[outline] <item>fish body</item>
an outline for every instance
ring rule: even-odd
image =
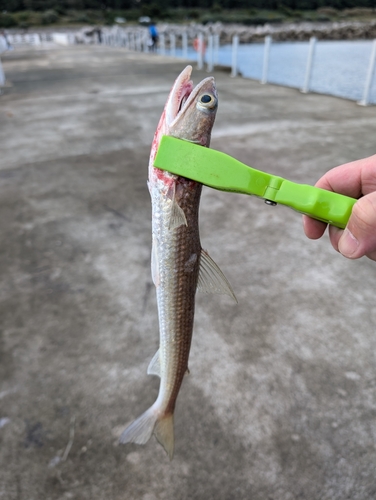
[[[148,185],[152,202],[152,256],[151,260],[152,276],[156,289],[158,309],[160,337],[160,348],[149,364],[148,373],[159,376],[161,380],[157,400],[149,409],[125,429],[120,438],[121,443],[134,442],[140,444],[146,443],[153,433],[172,459],[174,444],[173,418],[176,401],[184,376],[188,369],[188,361],[193,329],[196,290],[198,286],[204,291],[233,294],[231,288],[222,273],[206,252],[202,250],[199,236],[198,215],[202,185],[198,183],[156,168],[153,165],[162,135],[170,135],[208,147],[217,109],[218,99],[213,77],[206,78],[194,88],[190,78],[192,68],[188,66],[178,77],[171,91],[154,136],[150,156]]]

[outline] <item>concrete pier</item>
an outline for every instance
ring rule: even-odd
[[[258,199],[204,189],[200,214],[202,245],[224,271],[238,297],[238,305],[226,296],[198,296],[189,374],[182,385],[175,417],[175,455],[172,463],[154,438],[146,446],[117,446],[117,438],[128,423],[149,407],[157,396],[158,379],[146,375],[147,366],[158,347],[157,307],[150,273],[151,207],[146,183],[148,157],[152,137],[172,83],[186,63],[181,60],[100,47],[81,47],[17,50],[2,55],[5,74],[12,85],[3,89],[0,103],[0,498],[6,500],[217,500],[370,499],[376,496],[376,263],[367,259],[350,262],[334,251],[326,237],[313,243],[304,236],[300,215],[282,206],[270,207]],[[313,184],[325,171],[337,165],[375,153],[376,121],[374,107],[359,107],[353,102],[230,77],[228,72],[214,71],[220,102],[211,145],[251,165],[297,182]],[[195,83],[208,75],[206,71],[193,71]]]

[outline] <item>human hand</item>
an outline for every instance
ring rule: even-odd
[[[332,246],[345,257],[352,259],[356,259],[365,255],[371,259],[376,261],[376,155],[342,165],[329,171],[316,183],[317,187],[343,194],[358,199],[354,206],[346,228],[342,230],[333,226],[329,226],[329,235]],[[313,219],[307,216],[303,216],[303,223],[306,236],[311,239],[319,239],[325,232],[326,224]]]

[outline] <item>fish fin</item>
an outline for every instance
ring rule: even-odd
[[[169,226],[169,230],[172,230],[182,225],[186,225],[187,227],[187,222],[184,211],[182,209],[178,204],[175,199],[175,196],[172,201],[171,211],[170,215]]]
[[[148,367],[147,372],[148,375],[155,375],[161,377],[160,368],[160,363],[159,348],[158,350],[151,360]]]
[[[200,292],[207,293],[226,294],[232,297],[237,303],[237,300],[231,286],[223,273],[207,252],[202,249],[201,253],[199,274],[197,287]]]
[[[187,225],[187,221],[184,212],[178,204],[176,200],[175,193],[176,187],[174,183],[169,189],[167,196],[171,201],[170,217],[169,221],[169,225],[168,227],[170,231],[182,225]]]
[[[119,439],[119,443],[123,444],[128,443],[145,444],[149,440],[152,435],[158,419],[158,413],[152,405],[148,410],[135,420],[124,430]]]
[[[153,236],[152,244],[151,259],[151,269],[152,279],[155,286],[156,287],[158,287],[159,283],[159,279],[158,250],[157,244],[155,236]]]
[[[163,447],[171,460],[173,458],[174,448],[174,424],[173,413],[171,413],[158,420],[155,426],[154,433],[156,437],[159,442]]]

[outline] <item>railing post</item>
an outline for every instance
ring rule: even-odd
[[[5,76],[1,61],[1,58],[0,61],[0,87],[4,86],[5,84]]]
[[[208,38],[208,50],[207,67],[207,71],[210,72],[213,70],[214,63],[213,45],[213,35],[209,35]]]
[[[162,33],[159,38],[160,38],[160,53],[161,55],[165,55],[165,35]]]
[[[143,35],[143,52],[146,53],[147,53],[149,49],[148,44],[148,36],[146,32]]]
[[[369,97],[374,71],[376,59],[376,39],[373,40],[371,55],[369,63],[366,81],[362,100],[358,102],[359,105],[366,106],[369,104]]]
[[[170,55],[171,57],[175,57],[176,53],[176,38],[174,33],[170,33],[169,37],[170,41]]]
[[[205,52],[204,43],[204,37],[202,33],[200,33],[197,38],[197,69],[201,70],[202,68],[203,70],[204,58],[204,50]]]
[[[303,87],[301,90],[302,93],[308,93],[310,90],[310,83],[311,77],[314,58],[314,56],[316,44],[317,39],[315,37],[311,37],[310,40],[308,56],[306,70],[305,78]]]
[[[115,32],[115,44],[116,46],[120,46],[120,28],[118,28]]]
[[[214,54],[214,65],[218,65],[219,61],[219,54],[220,38],[219,34],[215,34],[214,37],[214,50],[213,48]]]
[[[231,77],[236,77],[237,75],[237,65],[238,53],[239,37],[238,35],[234,35],[232,41],[232,54]]]
[[[270,49],[272,38],[268,34],[265,38],[264,53],[263,65],[262,78],[260,83],[265,84],[267,83],[268,70],[269,64],[269,59]]]
[[[189,58],[188,57],[188,40],[187,33],[184,31],[182,34],[182,57],[185,59]]]
[[[140,32],[137,32],[137,51],[141,52],[142,50],[142,36]]]

